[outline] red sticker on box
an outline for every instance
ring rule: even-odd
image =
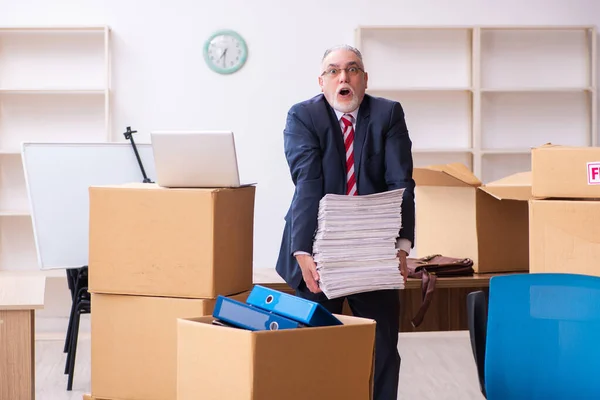
[[[587,171],[588,185],[595,185],[600,184],[600,162],[588,162],[587,165]]]

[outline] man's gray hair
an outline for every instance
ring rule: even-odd
[[[328,55],[332,52],[338,50],[347,50],[352,52],[356,54],[359,59],[361,64],[364,66],[362,55],[360,51],[356,48],[350,45],[344,44],[342,45],[338,45],[328,48],[325,52],[322,58],[321,62],[323,62]]]

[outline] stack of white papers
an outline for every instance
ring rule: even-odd
[[[356,293],[387,289],[404,289],[404,283],[399,268],[399,260],[397,256],[396,241],[402,226],[401,208],[404,188],[370,195],[354,196],[326,194],[319,203],[318,224],[313,246],[313,254],[319,276],[319,285],[324,294],[330,299]]]

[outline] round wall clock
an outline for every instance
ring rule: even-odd
[[[213,71],[222,74],[231,74],[241,69],[247,60],[248,52],[247,46],[245,41],[237,32],[230,30],[219,30],[211,35],[206,41],[204,47],[204,57],[207,64]]]

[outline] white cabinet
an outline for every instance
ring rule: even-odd
[[[415,166],[453,162],[464,162],[485,183],[513,173],[530,169],[530,148],[549,142],[570,145],[593,146],[597,145],[596,50],[596,28],[587,26],[546,26],[540,27],[518,26],[399,27],[391,26],[362,26],[356,29],[356,45],[362,53],[369,78],[367,93],[400,101],[404,109],[413,144]]]
[[[29,141],[54,142],[102,142],[110,140],[110,32],[108,26],[94,27],[0,27],[0,270],[39,270],[35,247],[32,224],[21,157],[21,143]]]

